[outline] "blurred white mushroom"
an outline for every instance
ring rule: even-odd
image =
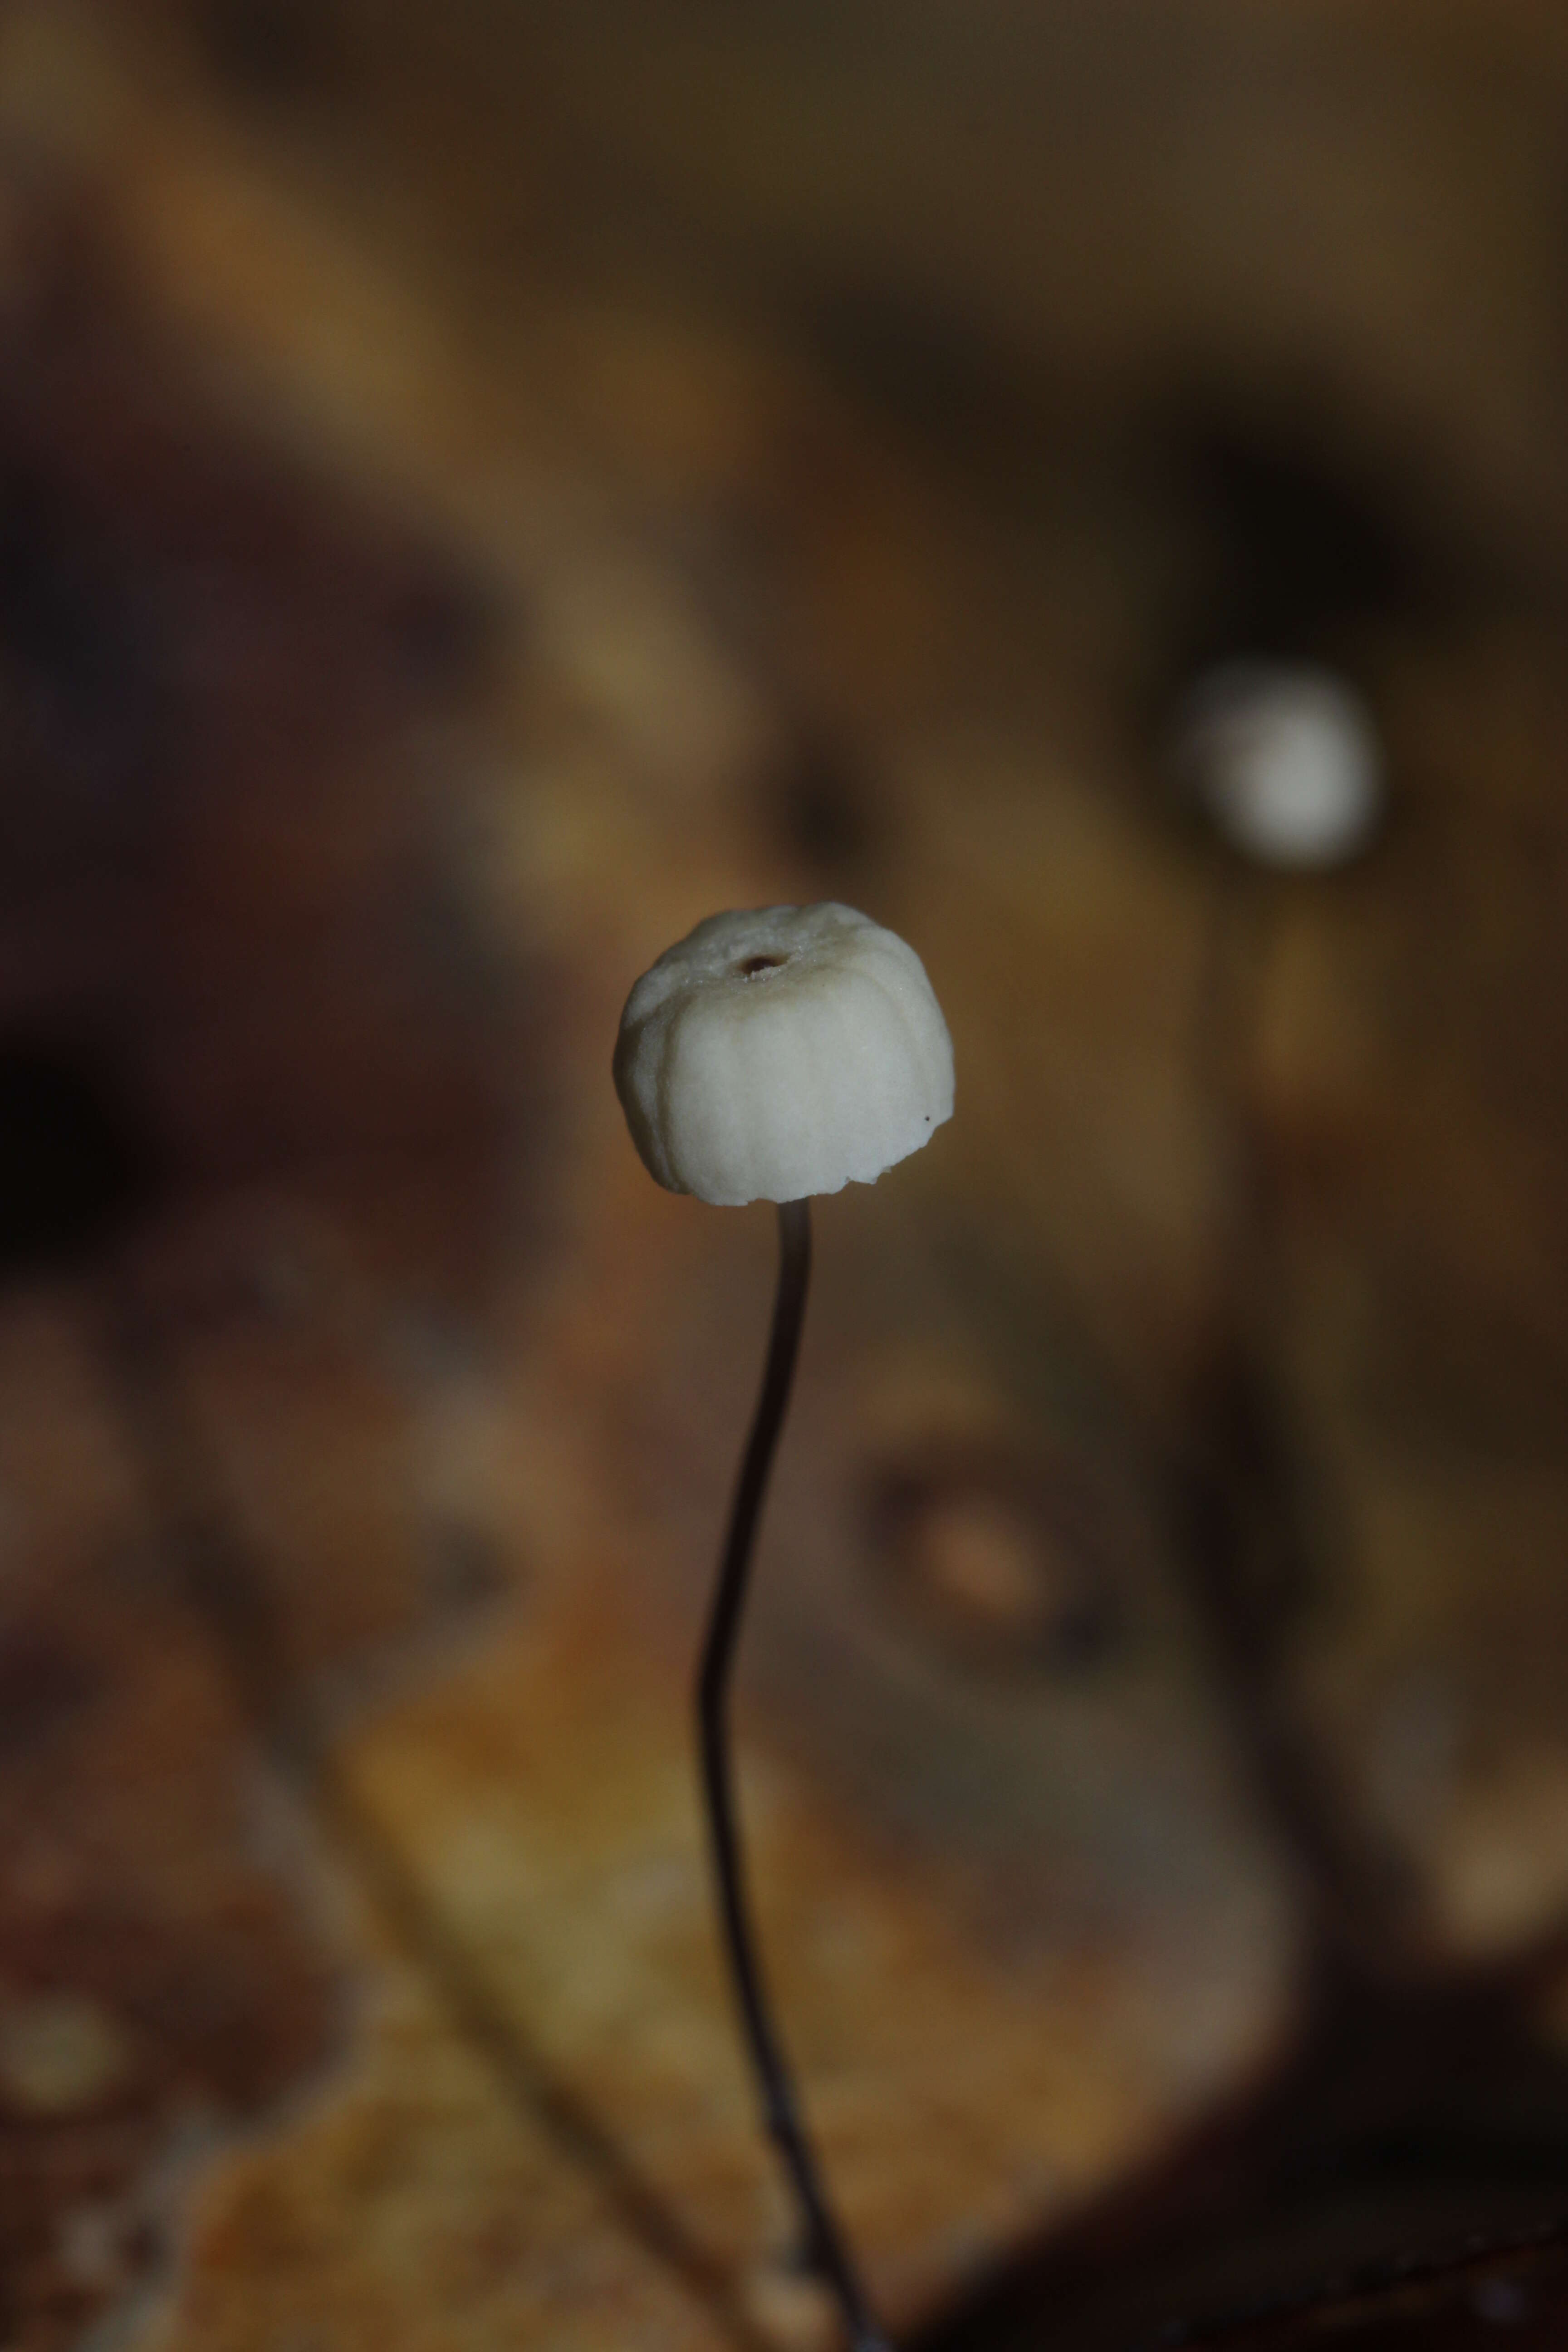
[[[659,959],[634,987],[624,1012],[613,1066],[617,1091],[640,1155],[659,1184],[717,1204],[795,1201],[873,1179],[924,1144],[953,1111],[953,1061],[949,1032],[919,957],[902,940],[850,908],[831,903],[722,913],[708,919]]]
[[[1239,660],[1215,667],[1202,676],[1180,706],[1174,744],[1176,770],[1227,842],[1245,856],[1279,870],[1326,871],[1351,861],[1367,846],[1379,825],[1384,805],[1384,761],[1373,719],[1363,699],[1346,682],[1321,667]]]

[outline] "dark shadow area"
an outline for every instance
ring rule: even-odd
[[[157,1202],[169,1173],[165,1153],[106,1051],[73,1040],[0,1039],[0,1282],[37,1274],[64,1272],[88,1264],[115,1244]]]

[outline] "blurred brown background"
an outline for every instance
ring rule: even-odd
[[[1563,2341],[1568,2206],[1568,29],[1545,0],[903,0],[903,5],[43,0],[0,15],[0,2340],[13,2352],[325,2352],[826,2346],[756,2133],[707,1911],[686,1718],[700,1602],[767,1314],[770,1221],[662,1195],[637,1167],[607,1083],[619,1004],[652,957],[717,907],[841,897],[917,945],[954,1031],[960,1108],[928,1153],[821,1206],[816,1291],[745,1660],[745,1795],[772,1973],[834,2180],[880,2305],[927,2352],[1130,2345],[1249,2309],[1247,2343]],[[1177,789],[1173,713],[1206,663],[1258,653],[1330,666],[1365,699],[1387,778],[1384,821],[1364,857],[1312,877],[1249,868]]]

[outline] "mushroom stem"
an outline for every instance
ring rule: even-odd
[[[812,1265],[809,1203],[804,1199],[778,1203],[780,1254],[777,1292],[761,1392],[741,1468],[700,1662],[697,1705],[703,1791],[725,1951],[762,2100],[763,2125],[776,2146],[800,2210],[807,2258],[837,2299],[855,2352],[889,2352],[877,2327],[827,2195],[774,2023],[752,1926],[735,1801],[729,1734],[728,1698],[759,1522],[774,1452],[789,1403]]]

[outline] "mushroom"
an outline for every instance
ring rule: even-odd
[[[953,1060],[947,1026],[919,958],[904,941],[851,908],[831,903],[726,912],[708,919],[660,958],[633,988],[623,1013],[613,1066],[616,1089],[639,1155],[660,1185],[718,1204],[777,1203],[780,1248],[778,1283],[762,1388],[742,1463],[700,1660],[696,1701],[702,1789],[723,1938],[764,2115],[801,2214],[807,2258],[836,2297],[856,2352],[886,2352],[841,2229],[833,2212],[768,2001],[746,1896],[729,1738],[729,1691],[763,1502],[792,1386],[811,1268],[809,1196],[870,1181],[922,1146],[953,1110]]]
[[[1233,848],[1256,864],[1279,870],[1323,872],[1348,863],[1368,846],[1382,817],[1384,769],[1375,725],[1363,699],[1342,677],[1318,666],[1238,659],[1205,672],[1185,697],[1177,722],[1175,761],[1215,825]]]

